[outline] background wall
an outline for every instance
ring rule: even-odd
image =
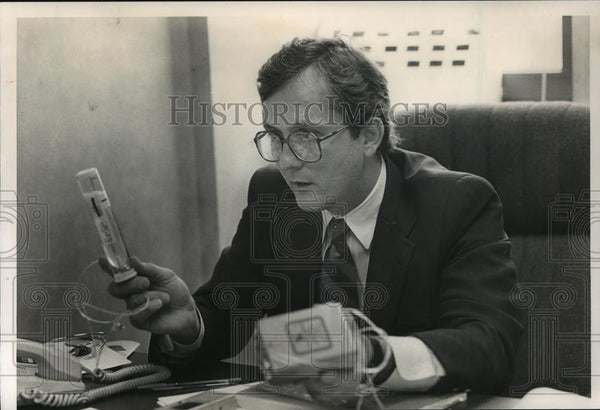
[[[200,274],[214,264],[217,254],[214,162],[211,127],[169,127],[170,105],[168,96],[184,92],[196,94],[209,102],[210,90],[206,19],[88,18],[84,19],[19,19],[18,24],[18,139],[18,195],[22,203],[31,195],[44,213],[39,230],[30,235],[29,253],[19,264],[18,299],[18,331],[23,336],[46,339],[88,330],[79,315],[68,309],[68,291],[86,265],[102,254],[98,236],[75,180],[76,171],[93,166],[98,167],[109,193],[131,253],[145,260],[172,268],[194,287],[203,279]],[[129,327],[117,337],[145,341],[145,334]],[[45,261],[34,263],[31,258],[45,253]],[[105,289],[90,289],[96,295],[106,295]]]
[[[435,3],[432,7],[422,3],[417,6],[389,4],[383,11],[376,6],[336,10],[335,18],[317,7],[311,15],[302,13],[295,19],[283,14],[278,19],[253,16],[225,18],[209,18],[208,26],[211,55],[211,80],[213,101],[256,103],[259,99],[255,84],[258,70],[270,55],[295,37],[340,35],[358,47],[370,46],[364,53],[375,62],[384,62],[382,70],[388,79],[392,102],[459,103],[496,103],[502,100],[502,76],[506,73],[560,72],[562,68],[562,18],[560,14],[527,7],[520,13],[500,7]],[[257,167],[264,165],[252,143],[252,138],[259,128],[242,115],[239,123],[214,126],[218,209],[219,213],[219,247],[226,247],[233,237],[245,200],[249,178]],[[588,69],[583,51],[587,52],[587,47],[578,43],[579,72],[584,76]],[[418,57],[405,49],[412,44],[419,44]],[[579,30],[578,40],[586,33],[577,20],[573,26]],[[443,60],[442,67],[428,66],[431,59]],[[446,46],[443,52],[432,51],[432,46],[439,43]],[[458,44],[470,44],[467,52],[455,50]],[[463,58],[465,66],[452,66],[452,60]],[[444,36],[431,36],[433,29],[444,29]],[[422,63],[417,67],[408,67],[407,62],[416,59]],[[419,37],[407,36],[413,31],[420,31]],[[385,52],[388,46],[397,47],[394,52]]]
[[[368,47],[365,53],[378,63],[382,71],[388,76],[390,92],[393,101],[411,102],[490,103],[502,101],[502,74],[516,72],[560,72],[562,65],[562,31],[561,16],[532,9],[517,13],[512,10],[461,5],[439,9],[432,7],[409,8],[400,13],[387,13],[376,19],[337,19],[324,22],[319,29],[321,35],[330,36],[337,32],[359,47]],[[418,65],[408,65],[409,61]]]
[[[315,20],[303,22],[299,19],[273,18],[247,18],[212,18],[208,20],[209,45],[211,52],[211,70],[212,102],[253,104],[260,101],[256,87],[256,82],[258,71],[264,62],[283,45],[295,37],[315,36],[316,32]],[[218,209],[219,209],[219,244],[221,248],[229,245],[233,236],[246,201],[248,183],[254,170],[267,164],[258,154],[252,140],[254,136],[261,128],[257,123],[260,118],[260,109],[254,110],[250,121],[245,110],[240,110],[239,123],[236,124],[234,110],[227,110],[228,122],[221,126],[214,126]]]

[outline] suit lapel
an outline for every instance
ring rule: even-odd
[[[409,201],[410,196],[407,191],[403,177],[398,166],[385,155],[387,176],[384,196],[380,207],[371,248],[366,286],[365,291],[364,306],[374,323],[385,330],[390,328],[397,314],[397,308],[407,267],[413,252],[414,244],[407,238],[414,225],[416,216],[414,207]]]

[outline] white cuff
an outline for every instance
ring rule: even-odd
[[[443,367],[433,352],[419,339],[415,337],[408,337],[388,336],[386,339],[392,349],[396,363],[396,368],[389,378],[381,385],[395,391],[425,391],[434,386],[440,378],[446,374]]]
[[[171,349],[164,345],[169,343],[167,341],[165,344],[164,337],[161,341],[160,346],[162,352],[170,356],[183,358],[188,357],[193,353],[199,349],[204,338],[205,330],[202,317],[198,308],[196,306],[196,312],[198,316],[200,325],[200,330],[198,336],[192,344],[182,344],[175,341],[169,338],[172,345],[172,349]]]

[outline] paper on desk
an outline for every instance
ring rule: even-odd
[[[132,363],[127,357],[110,349],[105,347],[100,354],[100,359],[98,365],[96,365],[96,357],[93,356],[93,353],[84,357],[78,358],[83,367],[86,371],[91,372],[97,367],[104,370],[109,369],[120,366]]]
[[[170,396],[158,397],[157,404],[162,407],[171,405],[180,401],[185,400],[199,394],[203,392],[197,391],[195,392]],[[221,394],[236,394],[256,385],[261,382],[254,382],[256,383],[243,384],[239,384],[212,390],[216,393]]]
[[[135,350],[140,344],[136,342],[122,341],[114,341],[112,342],[107,342],[101,350],[99,362],[97,366],[94,349],[87,355],[74,358],[82,364],[84,370],[91,373],[96,367],[104,370],[132,363],[127,358],[128,353],[131,349]],[[72,348],[63,341],[51,342],[69,352]],[[92,345],[91,342],[86,343],[82,343],[82,345],[88,345],[91,349]],[[119,352],[115,351],[115,349],[121,351]]]
[[[551,408],[555,409],[568,408],[578,408],[582,409],[587,408],[598,408],[598,401],[587,397],[546,387],[540,387],[529,391],[516,405],[515,409],[534,409]]]
[[[125,356],[125,357],[129,357],[140,345],[140,343],[135,341],[125,340],[119,340],[117,341],[110,341],[106,342],[105,347],[109,347],[112,350]]]

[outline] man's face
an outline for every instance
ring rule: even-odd
[[[350,211],[364,199],[364,174],[365,158],[363,137],[354,138],[353,134],[358,131],[347,128],[321,143],[322,156],[318,162],[308,163],[299,160],[291,151],[288,145],[284,144],[280,159],[277,163],[280,171],[288,184],[293,191],[300,206],[311,209],[324,207],[333,200],[337,205],[342,204]],[[319,138],[344,127],[342,113],[330,107],[332,94],[326,81],[322,76],[309,67],[285,84],[270,97],[264,101],[265,109],[265,129],[279,132],[285,140],[292,131],[313,131]],[[317,202],[311,205],[313,194]]]

